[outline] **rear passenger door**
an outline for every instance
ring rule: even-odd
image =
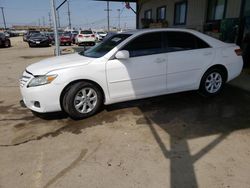
[[[202,74],[202,70],[206,67],[211,63],[214,56],[214,50],[205,42],[196,36],[190,33],[186,32],[174,32],[165,32],[164,36],[165,36],[166,47],[168,52],[167,77],[167,88],[170,92],[190,90],[194,89],[198,89],[201,75]]]

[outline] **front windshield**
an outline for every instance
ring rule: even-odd
[[[116,34],[111,36],[102,42],[86,51],[81,52],[78,54],[88,57],[98,58],[103,56],[126,39],[130,36],[132,35],[128,34]]]
[[[40,33],[33,33],[32,32],[31,37],[43,37],[44,35]]]
[[[107,33],[101,32],[96,32],[99,34],[105,34]]]

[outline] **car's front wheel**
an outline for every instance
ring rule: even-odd
[[[6,48],[11,46],[10,40],[5,40],[4,46],[6,47]]]
[[[65,112],[73,119],[83,119],[91,116],[98,112],[103,104],[103,95],[99,88],[95,85],[91,83],[85,82],[79,82],[70,87],[70,88],[65,94],[63,98],[63,107]]]
[[[226,81],[225,72],[219,69],[212,69],[210,70],[209,70],[203,75],[200,86],[200,89],[199,89],[202,94],[206,96],[213,96],[219,94],[223,88]]]

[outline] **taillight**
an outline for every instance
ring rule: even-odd
[[[79,38],[80,36],[80,38],[84,36],[82,35],[78,35]]]
[[[91,37],[95,37],[95,35],[91,35]]]
[[[235,52],[237,56],[242,56],[242,50],[240,49],[235,49]]]

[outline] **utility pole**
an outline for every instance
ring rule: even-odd
[[[2,14],[4,25],[5,31],[7,29],[6,24],[5,16],[4,11],[4,7],[0,7],[2,12]]]
[[[38,19],[39,31],[41,26],[40,18]]]
[[[103,10],[106,11],[107,11],[107,25],[108,23],[107,28],[108,26],[107,30],[110,31],[110,11],[111,11],[113,10],[109,9],[109,1],[107,1],[107,9]]]
[[[45,17],[43,15],[43,27],[45,27]]]
[[[49,11],[48,15],[49,13],[49,26],[51,29],[52,25],[51,20],[52,22],[51,17],[51,13]]]
[[[70,8],[69,1],[67,1],[68,9],[68,15],[69,25],[69,29],[71,29],[71,20],[70,13],[71,15],[70,11]]]
[[[51,0],[51,8],[52,12],[53,24],[54,28],[55,44],[56,48],[55,50],[56,56],[60,56],[60,50],[58,36],[58,32],[57,32],[58,30],[57,25],[58,27],[57,22],[57,18],[56,13],[59,11],[56,11],[55,2],[55,0]]]
[[[59,10],[55,11],[57,12],[58,26],[60,28],[61,27],[60,22]]]
[[[120,30],[120,19],[121,13],[121,9],[117,9],[118,13],[118,30]]]

